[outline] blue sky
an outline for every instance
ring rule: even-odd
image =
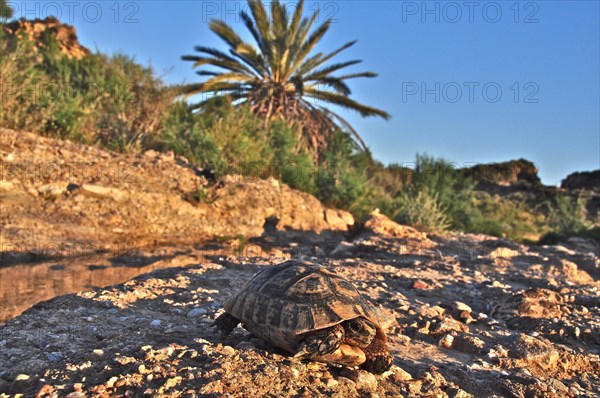
[[[335,21],[317,50],[330,51],[351,40],[358,39],[358,44],[337,57],[337,62],[361,58],[363,63],[353,67],[354,71],[370,70],[380,74],[376,79],[358,79],[351,82],[352,95],[360,101],[384,109],[393,116],[390,121],[361,117],[353,113],[341,112],[359,131],[376,157],[386,163],[411,164],[417,152],[443,157],[459,166],[502,161],[524,157],[538,165],[543,183],[556,184],[570,172],[600,168],[600,10],[598,1],[360,1],[305,1],[305,14],[320,8],[320,22],[331,16]],[[76,27],[82,45],[108,53],[121,52],[134,56],[137,61],[150,65],[169,83],[193,82],[198,80],[189,62],[180,61],[180,55],[193,54],[193,46],[202,44],[224,49],[224,45],[209,31],[207,21],[220,17],[243,32],[237,13],[247,5],[242,1],[73,1],[9,1],[19,16],[30,18],[54,15]]]

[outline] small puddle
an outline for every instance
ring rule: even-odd
[[[66,294],[89,290],[93,288],[109,286],[122,283],[139,275],[153,271],[157,269],[179,267],[183,265],[192,265],[204,261],[210,261],[210,258],[185,256],[188,261],[184,264],[179,261],[169,261],[176,256],[185,255],[185,251],[181,251],[168,255],[135,256],[130,258],[124,258],[89,256],[84,256],[78,259],[57,260],[32,263],[17,263],[0,267],[0,324],[19,315],[33,305],[39,302],[44,301]]]

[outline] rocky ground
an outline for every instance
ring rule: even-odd
[[[560,246],[528,247],[484,235],[427,235],[396,224],[375,212],[365,225],[352,231],[325,234],[271,229],[249,242],[254,252],[236,256],[227,248],[241,243],[234,240],[215,244],[210,252],[195,245],[168,245],[140,254],[157,263],[168,262],[178,267],[154,271],[119,285],[63,296],[38,304],[0,327],[0,393],[30,396],[106,397],[111,396],[234,396],[311,397],[315,396],[546,397],[600,396],[600,264],[597,255]],[[395,359],[393,368],[379,377],[357,369],[339,368],[320,363],[300,362],[239,327],[226,338],[211,327],[212,322],[221,312],[221,302],[260,269],[292,257],[301,257],[322,263],[352,281],[358,289],[382,310]]]

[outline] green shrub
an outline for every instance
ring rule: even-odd
[[[442,159],[438,159],[425,155],[417,154],[414,168],[410,174],[406,184],[397,196],[395,202],[395,208],[393,212],[396,218],[402,222],[407,222],[411,219],[418,219],[423,228],[440,229],[451,229],[476,232],[477,226],[477,221],[480,217],[480,213],[477,207],[473,190],[473,183],[456,169],[453,164]],[[429,218],[419,213],[430,207],[435,213]],[[425,200],[427,204],[414,204],[410,201]]]
[[[397,211],[394,217],[399,223],[410,225],[424,231],[443,231],[448,229],[451,224],[445,210],[440,202],[436,192],[431,192],[426,188],[415,188],[402,191],[396,199]]]
[[[35,53],[32,44],[24,39],[7,41],[4,30],[0,28],[0,126],[17,130],[42,131],[48,122],[52,120],[52,116],[56,109],[55,104],[48,100],[47,95],[42,95],[44,87],[48,87],[52,80],[35,65],[38,59]]]
[[[534,241],[538,239],[540,234],[544,233],[547,229],[544,222],[544,217],[533,209],[529,209],[525,203],[503,198],[497,195],[492,195],[482,192],[477,192],[477,205],[482,215],[475,220],[474,231],[500,237],[506,237],[512,240],[519,241]]]
[[[317,197],[326,204],[330,206],[350,211],[360,220],[377,207],[378,200],[377,192],[369,178],[368,172],[372,162],[371,153],[358,150],[350,135],[339,130],[330,138],[327,148],[322,155],[322,160],[319,166],[319,171],[317,179]]]
[[[565,236],[575,236],[579,235],[591,227],[585,218],[585,211],[584,204],[580,197],[573,198],[566,195],[557,194],[552,200],[546,201],[546,206],[548,210],[548,225],[554,233]]]
[[[203,112],[195,114],[182,102],[176,102],[171,108],[166,120],[161,139],[152,144],[156,150],[171,150],[176,154],[184,156],[201,167],[209,168],[218,176],[229,174],[238,174],[248,177],[265,178],[272,176],[294,188],[312,193],[316,192],[315,173],[315,164],[311,155],[299,148],[295,128],[283,121],[277,121],[267,125],[251,113],[245,108],[234,108],[227,99],[215,97]]]

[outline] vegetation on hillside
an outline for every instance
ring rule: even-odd
[[[239,106],[226,97],[216,96],[205,103],[201,111],[195,111],[177,98],[178,88],[165,86],[149,67],[141,66],[128,56],[95,53],[76,60],[62,55],[51,37],[46,38],[45,46],[34,49],[33,44],[24,38],[12,41],[0,36],[0,93],[2,101],[0,109],[0,126],[20,130],[27,130],[48,136],[96,145],[116,151],[136,153],[151,149],[173,152],[219,176],[232,173],[254,178],[274,177],[293,187],[313,194],[326,204],[351,211],[359,220],[375,208],[398,221],[429,231],[454,230],[485,233],[517,240],[536,240],[544,234],[547,242],[575,235],[597,237],[599,231],[586,222],[581,202],[561,195],[538,207],[474,190],[473,177],[458,170],[448,161],[418,154],[412,169],[393,164],[386,166],[375,160],[368,151],[357,146],[351,131],[337,127],[326,138],[326,144],[318,156],[301,142],[296,121],[277,118],[266,123],[262,116],[253,111],[251,102]],[[197,201],[206,199],[200,192]]]
[[[0,0],[0,21],[10,19],[13,15],[13,10],[8,4],[6,0]]]
[[[8,41],[8,34],[0,30],[0,51],[3,55],[0,59],[0,75],[2,79],[2,106],[0,110],[0,125],[18,130],[28,130],[55,137],[91,144],[98,144],[109,149],[131,152],[141,150],[162,131],[167,113],[175,97],[175,91],[165,86],[162,81],[154,76],[150,68],[141,66],[130,57],[120,54],[112,56],[97,53],[81,58],[70,58],[62,54],[55,39],[48,36],[43,38],[44,43],[35,45],[24,37]]]
[[[262,2],[250,0],[248,4],[251,15],[242,10],[239,15],[255,41],[256,45],[244,41],[233,28],[223,21],[217,19],[210,21],[209,28],[229,46],[229,53],[203,46],[196,46],[195,50],[201,55],[186,55],[182,59],[194,62],[194,68],[209,66],[219,69],[197,71],[199,75],[209,77],[204,82],[188,85],[183,89],[186,95],[209,94],[228,97],[234,104],[243,105],[268,123],[277,120],[290,121],[299,133],[298,145],[320,156],[341,126],[358,141],[362,149],[367,149],[359,134],[339,115],[322,104],[335,105],[358,112],[363,116],[378,116],[388,119],[389,115],[384,111],[360,103],[350,98],[351,91],[346,81],[355,78],[377,76],[372,72],[348,73],[339,76],[334,73],[361,62],[357,60],[328,64],[330,60],[357,42],[352,40],[329,54],[312,52],[331,26],[331,18],[312,30],[319,12],[314,12],[311,18],[303,18],[303,0],[298,2],[292,15],[288,15],[288,7],[277,0],[271,2],[270,17]],[[194,106],[201,109],[210,100],[209,96]]]

